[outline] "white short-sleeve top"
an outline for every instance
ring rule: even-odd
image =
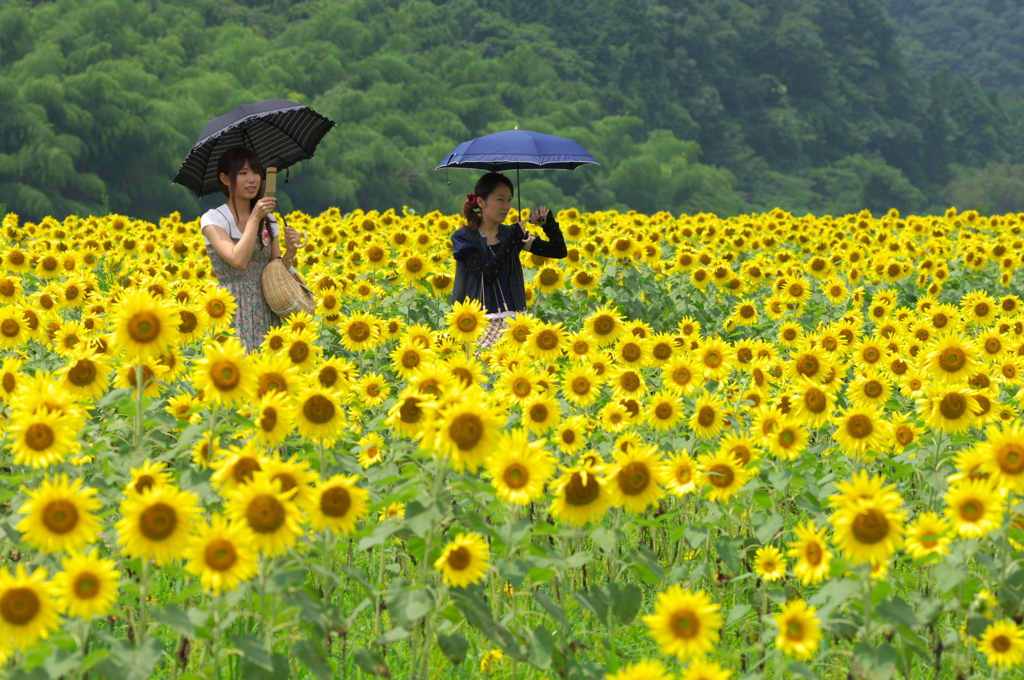
[[[230,238],[237,242],[243,236],[242,229],[236,223],[233,213],[227,203],[206,212],[202,217],[200,223],[201,230],[210,224],[223,228]],[[277,238],[279,234],[279,229],[275,216],[269,214],[270,231],[272,238]],[[205,245],[210,248],[211,242],[204,234]]]

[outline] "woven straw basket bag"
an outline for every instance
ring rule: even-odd
[[[273,260],[265,267],[261,277],[261,283],[264,296],[272,311],[283,319],[294,312],[303,311],[313,315],[317,306],[312,292],[298,274],[293,275],[285,265],[283,259],[278,258]],[[306,238],[304,234],[301,246],[305,244]]]

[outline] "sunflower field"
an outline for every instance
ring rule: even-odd
[[[1016,673],[1024,660],[1024,428],[1020,414],[1024,366],[1024,310],[1019,296],[1024,255],[1024,215],[984,216],[952,209],[940,216],[795,216],[780,211],[735,217],[566,211],[557,214],[570,250],[561,262],[524,254],[529,304],[489,350],[476,343],[488,322],[476,305],[448,302],[454,278],[449,237],[460,220],[437,212],[291,213],[287,221],[310,236],[297,264],[318,298],[316,314],[292,316],[249,355],[230,331],[235,302],[213,280],[198,224],[174,213],[155,224],[117,215],[24,222],[7,213],[0,271],[0,473],[0,678],[520,678],[724,680],[728,678],[981,678]]]

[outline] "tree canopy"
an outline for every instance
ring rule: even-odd
[[[941,70],[927,80],[908,68],[883,0],[680,0],[561,0],[542,3],[520,0],[0,0],[0,92],[7,107],[0,121],[0,202],[27,218],[112,211],[150,219],[176,210],[195,215],[205,203],[169,181],[206,122],[240,104],[274,97],[307,103],[339,124],[322,142],[314,159],[295,166],[282,190],[282,207],[317,212],[330,206],[456,210],[476,175],[466,170],[436,171],[432,168],[459,142],[515,126],[576,139],[602,163],[574,171],[526,171],[521,174],[524,205],[730,214],[774,208],[822,213],[868,210],[942,211],[955,187],[967,201],[991,201],[977,185],[979,173],[1006,170],[1011,178],[1024,157],[1019,99],[984,87],[972,77]]]

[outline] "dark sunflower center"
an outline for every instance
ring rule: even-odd
[[[322,395],[314,395],[305,401],[303,408],[303,413],[306,419],[313,424],[320,425],[330,422],[335,417],[335,406],[331,400]]]
[[[346,488],[340,486],[332,486],[324,491],[321,495],[320,502],[320,508],[324,515],[334,518],[340,518],[345,517],[351,506],[351,496]]]
[[[874,508],[870,508],[858,514],[852,524],[852,532],[857,541],[863,544],[875,544],[887,538],[890,533],[889,521],[882,512]]]
[[[41,609],[41,603],[39,597],[33,589],[25,587],[15,587],[7,590],[0,599],[0,617],[10,625],[23,626],[31,622],[39,613]]]
[[[458,448],[463,451],[471,450],[477,446],[484,434],[484,424],[478,415],[473,413],[463,413],[456,416],[449,427],[449,434]]]
[[[645,463],[638,461],[633,461],[622,468],[617,476],[617,480],[620,490],[627,495],[635,495],[640,494],[648,490],[651,485],[651,477],[650,470]]]
[[[233,544],[229,541],[225,539],[216,539],[209,542],[206,546],[204,552],[204,562],[207,567],[216,571],[226,571],[236,564],[238,557],[237,552]]]
[[[267,534],[275,532],[283,526],[286,518],[285,509],[279,499],[269,494],[262,494],[252,499],[249,504],[246,513],[247,522],[252,529],[258,533]]]
[[[174,507],[166,503],[158,502],[145,509],[140,516],[139,525],[140,532],[150,541],[157,542],[165,540],[174,533],[178,523],[178,514]]]
[[[591,474],[587,475],[586,482],[584,482],[583,477],[579,472],[573,474],[565,488],[565,502],[569,505],[577,507],[583,507],[589,505],[597,499],[600,491],[599,484],[595,477]]]
[[[65,534],[73,530],[78,524],[79,515],[77,507],[71,502],[65,499],[58,499],[47,504],[42,515],[42,522],[48,531],[57,534]]]
[[[707,473],[709,483],[718,488],[727,488],[732,485],[735,479],[735,473],[732,467],[726,464],[719,463],[710,467]]]
[[[869,416],[862,414],[856,414],[849,419],[845,426],[846,433],[851,437],[855,439],[862,439],[868,437],[872,434],[874,427]]]

